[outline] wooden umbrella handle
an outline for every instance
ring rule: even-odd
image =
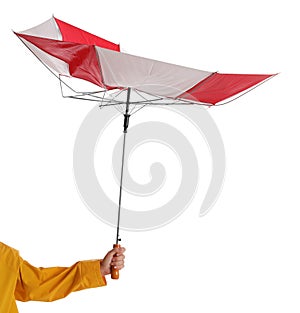
[[[119,270],[115,269],[114,266],[111,266],[111,278],[114,279],[119,279]],[[113,248],[119,248],[121,247],[120,244],[115,244],[114,243]]]

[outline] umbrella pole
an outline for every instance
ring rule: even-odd
[[[121,204],[122,197],[123,181],[123,176],[124,162],[125,154],[126,138],[127,130],[129,123],[130,113],[129,115],[130,97],[131,90],[132,89],[128,88],[127,93],[126,107],[124,115],[123,134],[123,146],[122,153],[121,170],[120,181],[119,198],[118,209],[117,228],[116,243],[112,247],[116,248],[120,247],[119,241],[121,241],[120,237],[119,236],[120,220]],[[118,279],[119,277],[119,271],[117,270],[112,266],[111,269],[111,278],[114,279]]]

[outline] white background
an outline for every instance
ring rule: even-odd
[[[126,52],[205,70],[242,73],[281,73],[277,77],[233,103],[209,111],[218,126],[224,141],[227,162],[226,177],[222,193],[213,209],[204,217],[198,218],[200,204],[193,202],[185,213],[165,227],[149,232],[122,232],[123,245],[127,248],[126,266],[119,281],[108,280],[108,287],[74,293],[65,299],[52,303],[19,303],[20,312],[132,312],[160,312],[168,310],[209,313],[226,312],[299,312],[300,272],[299,240],[300,236],[299,219],[299,96],[299,13],[296,1],[233,1],[153,1],[146,3],[139,1],[39,1],[8,1],[2,9],[1,37],[0,176],[0,240],[18,249],[23,257],[36,266],[70,265],[79,259],[101,258],[114,242],[115,230],[97,219],[86,209],[77,192],[73,176],[72,162],[73,144],[82,120],[93,107],[90,103],[61,99],[58,82],[35,60],[10,30],[23,30],[38,24],[54,15],[58,18],[115,42],[121,42],[122,50]]]

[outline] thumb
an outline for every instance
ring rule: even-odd
[[[106,254],[106,257],[105,255],[104,260],[108,263],[110,263],[115,254],[119,251],[117,250],[119,249],[115,248],[111,250]]]

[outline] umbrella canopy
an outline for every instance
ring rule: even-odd
[[[40,61],[60,75],[79,78],[90,82],[106,90],[131,88],[155,96],[172,99],[192,102],[200,104],[213,105],[218,104],[225,100],[241,93],[245,92],[273,76],[269,74],[224,74],[199,70],[120,52],[120,46],[62,21],[53,17],[46,22],[25,31],[15,33],[31,51],[38,57]]]
[[[20,39],[39,60],[54,73],[55,72],[60,76],[75,77],[89,82],[101,88],[103,92],[114,89],[122,90],[105,103],[115,105],[126,104],[122,110],[124,115],[123,143],[120,184],[116,244],[113,246],[118,246],[119,239],[120,212],[121,206],[124,158],[126,135],[129,122],[129,118],[133,111],[130,107],[139,104],[143,106],[150,104],[158,104],[159,100],[166,104],[197,104],[211,106],[221,104],[250,90],[274,75],[270,74],[223,74],[215,72],[205,71],[154,60],[120,52],[120,46],[116,44],[99,37],[52,17],[52,18],[41,24],[25,31],[15,33]],[[78,98],[85,99],[86,94],[95,98],[91,100],[105,102],[105,92],[102,98],[94,95],[98,92],[87,93],[83,91]],[[112,269],[112,278],[119,278],[118,271]],[[132,99],[137,95],[139,100]]]

